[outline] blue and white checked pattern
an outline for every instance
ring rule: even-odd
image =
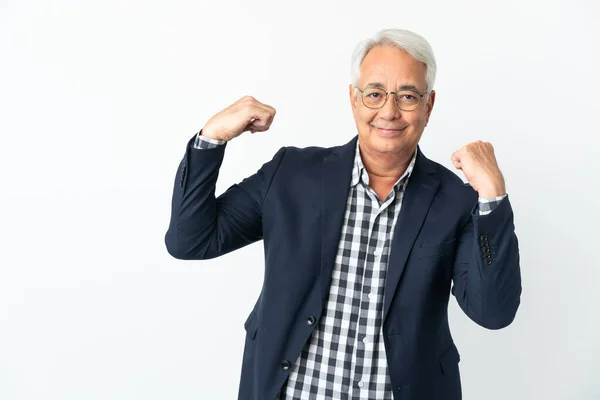
[[[348,196],[340,242],[333,270],[328,300],[323,315],[297,361],[292,368],[288,379],[280,395],[280,400],[295,399],[352,399],[361,400],[380,399],[385,400],[392,399],[392,389],[387,367],[387,362],[382,332],[384,292],[389,254],[395,226],[401,207],[404,191],[416,159],[414,155],[404,175],[399,179],[383,203],[369,184],[369,176],[362,162],[357,144],[350,191]]]
[[[201,131],[199,131],[196,135],[196,137],[194,143],[194,147],[197,149],[210,149],[215,148],[226,143],[226,141],[214,139],[209,138],[201,135]]]
[[[479,202],[478,207],[479,215],[486,215],[492,212],[499,204],[502,199],[506,197],[506,195],[505,195],[493,198],[485,198],[479,197],[478,204]]]

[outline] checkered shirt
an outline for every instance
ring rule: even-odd
[[[290,371],[290,375],[276,398],[281,400],[326,399],[368,400],[374,399],[391,400],[393,396],[382,332],[384,292],[388,261],[395,227],[402,203],[404,192],[416,160],[416,151],[403,176],[397,181],[385,200],[381,201],[369,184],[369,177],[362,161],[357,143],[355,158],[340,240],[333,270],[328,299],[322,317]],[[480,199],[479,213],[483,215],[492,211],[504,196],[493,199]],[[197,149],[213,148],[224,143],[198,135],[194,144]]]

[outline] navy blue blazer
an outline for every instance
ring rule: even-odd
[[[254,174],[215,197],[215,185],[227,145],[205,150],[194,149],[191,139],[178,169],[173,192],[171,220],[165,239],[168,252],[177,259],[200,260],[215,258],[262,239],[265,253],[265,274],[261,293],[245,324],[246,335],[239,392],[239,400],[273,400],[289,375],[286,362],[294,363],[317,324],[307,325],[307,317],[322,317],[339,241],[356,149],[357,135],[346,145],[330,148],[282,148]],[[507,196],[490,215],[477,215],[478,194],[450,170],[426,158],[418,147],[417,159],[405,193],[393,239],[385,287],[383,335],[395,400],[457,400],[461,398],[459,364],[460,357],[449,330],[447,307],[451,292],[463,311],[476,323],[489,329],[500,329],[512,323],[520,303],[521,285],[518,244],[514,229],[512,208]]]

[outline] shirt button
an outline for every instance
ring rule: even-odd
[[[365,384],[361,381],[359,381],[357,385],[358,385],[359,388],[362,388],[364,385]]]
[[[381,251],[378,249],[377,249],[372,253],[377,257],[381,255]]]
[[[306,321],[306,323],[310,326],[314,325],[316,321],[316,318],[313,316],[309,316]]]
[[[364,342],[362,343],[366,343],[364,344],[368,343],[368,338],[365,336],[362,341]]]
[[[375,296],[374,293],[369,293],[368,296],[369,299],[374,299]]]

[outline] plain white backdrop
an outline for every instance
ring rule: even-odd
[[[437,101],[420,145],[427,156],[451,168],[450,154],[471,140],[492,141],[512,200],[521,251],[523,286],[522,305],[512,326],[493,332],[471,323],[451,297],[449,322],[460,353],[464,400],[600,399],[600,280],[598,182],[600,177],[598,127],[600,7],[597,1],[314,1],[292,2],[270,1],[32,1],[0,0],[0,400],[134,399],[233,399],[237,396],[244,332],[242,325],[258,296],[263,278],[262,242],[207,263],[179,261],[168,256],[164,244],[175,172],[188,140],[212,115],[247,94],[278,109],[270,132],[243,136],[228,145],[217,193],[254,172],[282,146],[330,146],[345,143],[356,134],[348,99],[350,56],[356,42],[385,27],[412,29],[429,39],[438,61]]]

